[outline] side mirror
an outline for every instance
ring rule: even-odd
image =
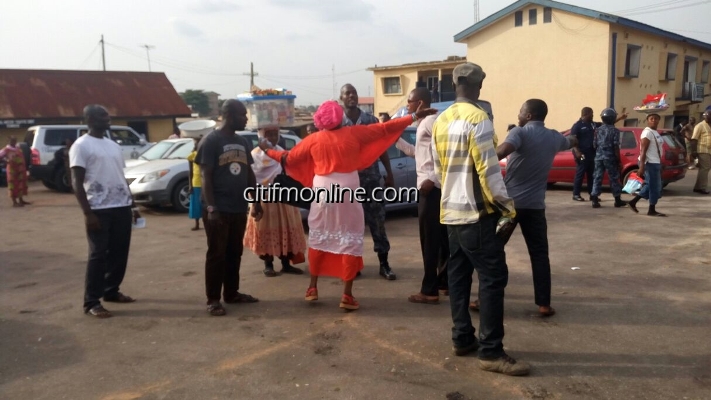
[[[141,146],[145,146],[147,144],[147,140],[146,142],[145,138],[141,138],[139,139],[139,143]]]

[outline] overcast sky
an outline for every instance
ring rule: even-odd
[[[109,70],[148,71],[145,44],[155,46],[150,51],[152,71],[164,71],[177,90],[202,89],[218,92],[222,98],[233,97],[249,88],[249,78],[241,74],[248,72],[250,60],[259,74],[254,83],[263,88],[285,87],[296,92],[298,105],[317,104],[332,97],[333,89],[332,68],[335,64],[337,88],[346,83],[354,83],[361,96],[372,95],[373,76],[364,68],[413,62],[441,60],[450,55],[466,55],[466,45],[454,43],[453,36],[474,23],[474,0],[251,0],[174,0],[170,1],[92,0],[0,0],[0,68],[35,69],[101,69],[100,35],[104,33],[106,44],[106,65]],[[711,0],[598,0],[569,0],[568,3],[605,12],[614,13],[706,42],[711,42]],[[510,2],[480,0],[481,19],[498,11]],[[507,58],[515,58],[515,49],[501,49]],[[659,10],[671,8],[660,12],[636,14],[621,11],[635,9],[634,12]]]

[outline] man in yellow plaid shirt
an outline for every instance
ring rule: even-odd
[[[452,73],[457,97],[456,102],[439,116],[433,126],[433,153],[435,172],[441,183],[442,192],[440,218],[442,224],[447,225],[450,244],[450,258],[448,262],[450,303],[454,326],[452,334],[455,355],[462,356],[478,350],[479,367],[484,370],[512,375],[527,375],[531,367],[526,363],[516,361],[504,352],[503,343],[504,290],[509,279],[504,250],[505,240],[495,234],[500,218],[514,219],[515,213],[512,199],[508,196],[496,154],[496,139],[492,123],[484,110],[476,104],[485,74],[479,65],[466,63],[457,66]],[[479,337],[477,341],[468,308],[474,269],[479,277],[480,326]]]

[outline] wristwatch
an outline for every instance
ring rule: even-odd
[[[215,207],[213,206],[207,206],[207,211],[208,213],[212,213],[216,211]]]

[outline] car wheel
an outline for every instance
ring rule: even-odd
[[[64,167],[55,172],[54,181],[54,185],[57,191],[65,193],[70,193],[72,190],[72,188],[69,177],[66,175]]]
[[[188,180],[182,180],[176,184],[173,190],[171,198],[171,203],[174,209],[179,212],[186,213],[189,211],[190,198]]]
[[[42,180],[43,185],[47,188],[52,190],[56,190],[56,188],[53,182],[46,180]]]

